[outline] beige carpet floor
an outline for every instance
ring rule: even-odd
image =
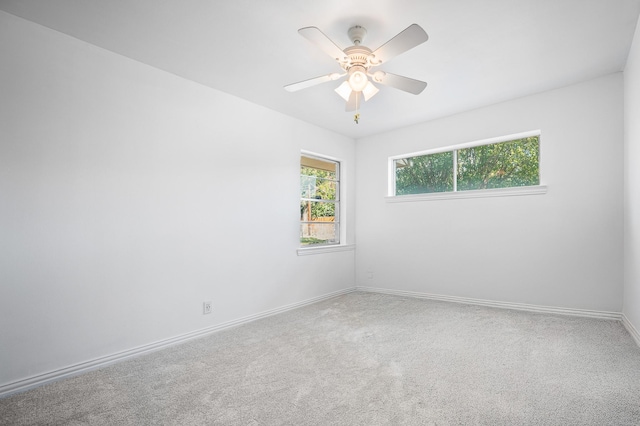
[[[531,313],[370,293],[352,293],[254,322],[15,395],[0,400],[0,425],[485,425],[640,425],[640,349],[619,322]]]

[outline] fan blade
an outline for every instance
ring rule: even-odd
[[[306,27],[298,30],[299,34],[309,40],[334,59],[339,62],[346,60],[348,58],[343,51],[330,39],[321,31],[316,27]]]
[[[395,57],[427,41],[428,37],[427,33],[417,24],[413,24],[398,34],[386,43],[373,52],[375,59],[375,65],[385,63]]]
[[[345,111],[350,112],[350,111],[354,111],[358,109],[359,99],[359,92],[352,91],[348,101],[346,105]]]
[[[307,88],[326,82],[339,79],[347,73],[340,74],[336,73],[332,73],[330,74],[314,78],[291,84],[284,86],[284,89],[290,92],[293,92]]]
[[[373,81],[416,95],[421,93],[426,87],[428,83],[421,81],[402,76],[380,71],[378,71],[372,75]]]

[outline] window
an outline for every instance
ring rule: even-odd
[[[339,204],[340,198],[340,166],[339,162],[320,157],[302,154],[300,164],[300,191],[301,195],[300,208],[300,243],[302,247],[333,244],[340,244],[340,238]]]
[[[468,144],[457,149],[409,156],[391,158],[393,171],[393,195],[403,195],[490,189],[534,186],[540,184],[539,165],[539,133],[518,137],[517,139],[505,138],[493,143],[478,143]]]

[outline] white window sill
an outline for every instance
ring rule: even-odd
[[[297,255],[300,256],[312,255],[328,253],[336,252],[351,251],[355,250],[355,245],[351,244],[352,245],[337,244],[339,245],[329,245],[325,246],[313,247],[297,248]]]
[[[547,194],[547,185],[539,185],[537,186],[516,187],[481,190],[474,190],[451,192],[430,193],[394,196],[385,197],[387,203],[425,201],[455,199],[474,198],[499,197]]]

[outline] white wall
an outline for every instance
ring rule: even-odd
[[[0,11],[0,277],[0,386],[50,371],[354,286],[354,252],[298,257],[299,156],[301,148],[345,159],[348,183],[354,183],[354,141],[147,66],[7,14]],[[213,300],[214,314],[202,315],[202,301]],[[348,242],[354,243],[353,226],[348,230]],[[352,184],[347,199],[353,199]]]
[[[356,256],[356,280],[358,285],[451,296],[568,308],[620,312],[622,305],[623,275],[623,76],[618,73],[596,80],[499,104],[438,120],[359,140],[356,147],[357,165],[356,230],[358,246]],[[387,181],[387,157],[522,132],[541,129],[541,182],[549,186],[547,194],[512,197],[429,201],[410,203],[386,203]]]
[[[623,76],[619,74],[363,139],[357,142],[122,57],[0,11],[0,363],[0,387],[19,380],[353,286],[355,268],[357,285],[530,304],[620,312],[623,303]],[[536,129],[542,130],[542,176],[549,189],[546,195],[386,204],[388,156]],[[323,153],[346,160],[348,244],[359,238],[355,264],[353,251],[298,257],[298,165],[300,149]],[[637,219],[640,208],[640,128],[634,117],[640,113],[640,43],[637,35],[624,77],[626,114],[626,255],[624,312],[636,326],[640,325],[640,266],[636,260],[640,245]],[[215,313],[202,316],[202,301],[212,299]]]
[[[635,35],[624,73],[625,93],[625,193],[625,271],[624,304],[623,313],[636,329],[640,332],[640,118],[640,27],[637,27]]]

